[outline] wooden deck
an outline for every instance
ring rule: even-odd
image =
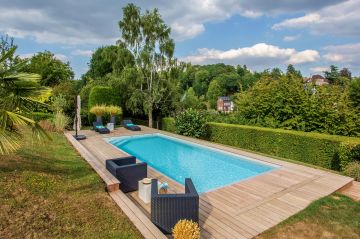
[[[107,135],[101,135],[91,131],[82,131],[88,138],[79,143],[91,155],[91,159],[96,161],[96,165],[105,168],[105,159],[127,155],[105,141],[103,137],[109,137],[160,132],[167,135],[184,139],[198,143],[270,163],[280,165],[281,167],[264,174],[209,192],[200,195],[200,224],[202,238],[251,238],[255,236],[302,210],[313,201],[330,194],[350,184],[354,179],[329,172],[266,157],[217,144],[160,131],[142,126],[142,132],[133,132],[120,128]],[[150,204],[144,204],[137,196],[137,192],[129,193],[126,198],[122,192],[119,197],[113,196],[121,191],[109,193],[121,208],[131,212],[129,217],[144,235],[148,234],[150,238],[160,238],[149,219],[150,211]],[[168,182],[172,192],[184,192],[183,186],[150,167],[148,171],[149,177]]]

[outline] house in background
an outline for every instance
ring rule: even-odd
[[[225,113],[228,113],[233,112],[234,108],[234,104],[233,101],[231,101],[230,97],[226,96],[220,96],[222,97],[218,97],[217,104],[217,111]]]
[[[324,77],[318,74],[315,74],[308,78],[304,78],[304,81],[307,83],[313,83],[317,86],[327,85],[331,83]]]

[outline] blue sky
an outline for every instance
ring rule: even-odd
[[[360,29],[357,24],[360,20],[360,0],[339,1],[335,0],[300,1],[286,0],[267,1],[255,0],[250,1],[228,0],[179,0],[175,1],[161,0],[149,1],[132,1],[143,9],[159,8],[160,12],[168,25],[172,27],[172,36],[176,42],[176,58],[196,64],[207,64],[221,62],[234,65],[245,64],[252,70],[262,70],[275,67],[283,69],[291,62],[296,68],[301,69],[304,75],[320,73],[332,64],[350,68],[354,75],[360,75]],[[74,1],[14,0],[10,1],[0,0],[0,32],[14,37],[18,47],[18,54],[26,58],[39,51],[50,50],[61,60],[69,61],[78,78],[86,72],[91,54],[99,46],[113,44],[121,36],[117,23],[123,14],[121,8],[129,1],[109,0],[105,2],[100,0],[88,1],[82,0]]]

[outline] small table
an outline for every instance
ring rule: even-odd
[[[151,183],[147,184],[144,184],[141,179],[139,182],[138,180],[138,195],[140,199],[144,201],[145,204],[150,203],[151,199]]]
[[[107,123],[106,129],[107,127],[110,131],[114,131],[114,123]]]

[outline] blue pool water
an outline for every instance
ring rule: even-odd
[[[253,160],[248,159],[240,156],[204,146],[186,141],[159,134],[149,134],[151,135],[131,136],[118,137],[109,139],[109,143],[146,163],[160,172],[180,183],[184,184],[185,178],[190,177],[193,181],[198,192],[205,192],[251,177],[270,171],[276,167]]]

